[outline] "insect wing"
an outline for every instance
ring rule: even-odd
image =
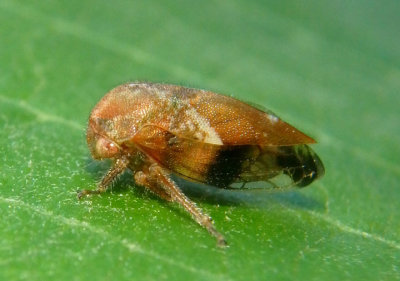
[[[132,141],[147,155],[172,172],[188,179],[224,188],[253,188],[259,186],[263,188],[278,188],[283,189],[295,185],[306,186],[316,178],[323,174],[323,167],[318,157],[308,146],[304,145],[281,147],[264,147],[253,145],[216,145],[179,137],[172,133],[154,125],[147,125],[141,129]],[[261,184],[249,184],[253,182],[258,182]]]
[[[146,122],[156,125],[182,138],[193,139],[212,144],[223,145],[251,145],[274,146],[284,146],[315,143],[314,140],[284,121],[268,110],[261,110],[234,98],[208,91],[172,85],[142,83],[124,84],[112,92],[118,96],[118,100],[125,100],[130,101],[129,106],[124,106],[125,110],[121,114],[135,123],[142,118],[146,118]],[[146,115],[140,115],[143,111]],[[133,116],[132,111],[136,112]],[[111,107],[117,108],[117,105]]]
[[[260,187],[264,188],[285,189],[295,186],[303,187],[309,184],[318,178],[324,175],[324,167],[321,161],[315,152],[308,145],[297,145],[293,146],[259,147],[259,155],[250,160],[242,166],[241,172],[231,185],[234,188],[256,188]]]
[[[180,175],[189,179],[201,182],[206,182],[206,177],[209,166],[214,160],[221,146],[206,143],[189,139],[178,137],[172,133],[157,126],[153,125],[146,125],[141,129],[129,143],[133,143],[148,156],[172,172]]]
[[[216,132],[224,145],[251,145],[274,146],[287,146],[291,145],[315,143],[314,140],[282,120],[270,111],[258,109],[239,100],[226,96],[207,91],[202,91],[194,89],[185,89],[187,90],[178,97],[193,108],[197,115],[208,121],[210,128]]]

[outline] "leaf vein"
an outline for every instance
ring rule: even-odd
[[[331,225],[346,233],[352,234],[378,242],[382,243],[395,249],[400,250],[400,243],[396,241],[387,239],[379,235],[360,230],[347,225],[339,220],[331,217],[325,214],[323,214],[313,211],[307,210],[306,213]],[[298,211],[293,209],[287,208],[290,212],[295,213],[298,217]]]
[[[27,203],[19,199],[15,198],[7,198],[0,196],[0,200],[1,202],[24,208],[34,212],[42,216],[50,219],[50,220],[59,224],[61,223],[70,227],[83,228],[90,231],[103,237],[107,237],[108,240],[121,245],[127,249],[131,252],[142,254],[158,260],[171,265],[179,267],[187,271],[200,274],[207,276],[213,280],[220,279],[221,277],[220,275],[212,273],[175,261],[167,256],[163,256],[157,253],[148,250],[143,248],[139,245],[130,241],[125,238],[119,237],[109,233],[103,229],[92,225],[87,222],[83,221],[73,218],[69,218],[62,215],[56,214],[44,208]]]

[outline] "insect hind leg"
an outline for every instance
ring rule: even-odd
[[[135,182],[139,185],[144,186],[157,195],[163,199],[169,201],[173,201],[171,194],[170,194],[163,188],[161,188],[159,184],[153,178],[148,176],[149,172],[137,171],[134,176]]]
[[[148,188],[157,194],[161,197],[169,201],[173,201],[178,203],[184,207],[200,225],[207,229],[209,233],[215,237],[219,246],[225,246],[228,244],[222,234],[218,232],[214,226],[211,218],[207,215],[199,208],[187,197],[182,192],[175,183],[169,176],[164,169],[157,164],[152,164],[148,169],[141,173],[137,172],[135,175],[135,179],[139,180],[138,184],[140,184]]]

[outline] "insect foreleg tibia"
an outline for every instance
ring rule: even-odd
[[[184,207],[200,225],[207,229],[209,233],[215,237],[219,246],[226,246],[227,243],[223,235],[216,230],[210,217],[204,213],[203,213],[201,209],[196,206],[197,205],[182,193],[182,192],[177,186],[174,181],[170,179],[169,175],[157,164],[154,164],[149,167],[148,172],[148,177],[153,180],[148,181],[148,183],[157,184],[158,186],[157,188],[163,188],[166,194],[170,196],[172,200],[178,203]],[[146,186],[152,190],[156,188]]]
[[[78,191],[78,199],[81,199],[83,196],[95,194],[99,194],[105,192],[114,179],[122,173],[127,167],[129,163],[129,160],[125,157],[121,157],[115,161],[113,165],[107,173],[99,184],[96,190],[87,190]]]

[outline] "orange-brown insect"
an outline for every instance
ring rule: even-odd
[[[307,185],[324,174],[324,167],[319,158],[306,144],[315,143],[314,140],[283,121],[271,112],[265,112],[233,98],[207,91],[172,85],[145,83],[129,83],[117,87],[104,96],[91,112],[87,132],[87,142],[94,159],[112,158],[113,165],[95,190],[84,190],[78,193],[79,198],[88,194],[96,194],[104,192],[113,180],[127,168],[133,170],[136,183],[145,187],[166,200],[178,202],[189,212],[196,221],[216,237],[219,245],[226,245],[225,239],[215,228],[210,217],[204,213],[188,198],[182,192],[170,177],[172,173],[187,179],[216,186],[222,188],[242,188],[253,182],[264,182],[265,187],[280,188],[296,185],[302,187]]]

